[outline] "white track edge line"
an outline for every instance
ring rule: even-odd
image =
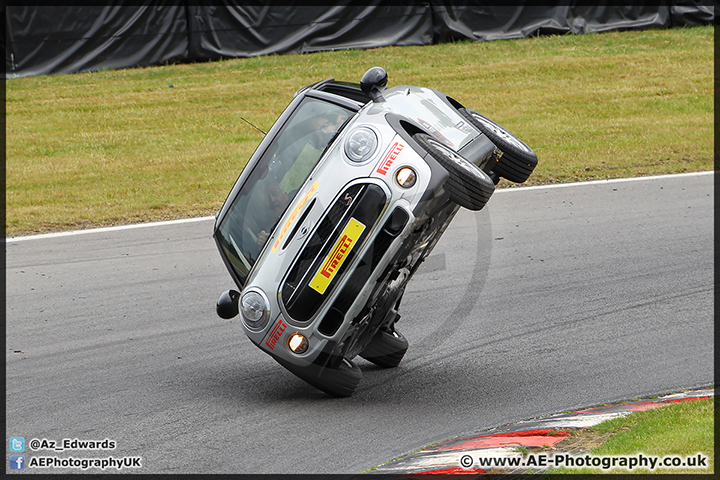
[[[206,221],[214,220],[215,216],[206,216],[174,220],[142,223],[82,230],[75,230],[33,235],[14,237],[6,237],[6,243],[30,240],[51,238],[96,233],[102,233],[122,230],[187,223]],[[495,194],[502,193],[546,189],[563,188],[592,185],[602,185],[637,181],[666,179],[680,177],[702,176],[715,174],[713,170],[703,172],[695,172],[676,174],[638,177],[576,182],[533,186],[526,186],[507,188],[502,188],[495,190]]]
[[[496,189],[495,193],[507,192],[520,190],[525,191],[532,190],[562,188],[591,185],[601,185],[649,180],[655,180],[668,179],[680,177],[687,177],[712,175],[715,171],[706,171],[702,172],[695,172],[663,175],[636,177],[612,179],[574,182],[544,185],[525,186]]]
[[[214,220],[215,216],[207,216],[205,217],[197,217],[165,221],[152,222],[133,224],[82,230],[75,230],[34,235],[14,237],[6,237],[6,243],[14,243],[20,241],[70,236],[94,233],[101,233],[140,228],[199,222],[204,221]]]

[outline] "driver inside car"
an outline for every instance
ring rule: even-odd
[[[307,170],[307,174],[314,167],[328,143],[342,125],[347,116],[345,113],[337,112],[331,112],[312,118],[310,121],[311,130],[306,144],[299,154],[295,163],[300,169]]]
[[[257,236],[257,245],[262,247],[268,239],[269,233],[272,229],[276,220],[280,217],[290,201],[288,194],[277,181],[273,180],[266,184],[262,192],[262,201],[256,217],[261,229]]]
[[[304,134],[297,140],[306,142],[291,164],[281,162],[273,163],[262,174],[259,181],[264,184],[258,186],[257,198],[254,202],[253,215],[255,222],[258,226],[256,230],[256,245],[261,248],[265,245],[275,223],[280,217],[294,195],[315,166],[329,142],[347,118],[347,113],[334,111],[318,115],[307,120],[303,126]]]

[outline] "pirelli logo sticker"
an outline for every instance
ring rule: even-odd
[[[351,218],[335,245],[309,284],[311,288],[322,294],[324,294],[335,275],[355,245],[365,228],[365,225],[353,218]]]
[[[316,181],[293,210],[284,225],[272,247],[272,253],[276,252],[280,245],[305,205],[319,187],[319,183]]]
[[[393,163],[404,147],[405,146],[399,143],[400,142],[395,142],[390,149],[383,158],[380,163],[376,171],[378,173],[382,175],[386,175]]]
[[[287,327],[287,325],[281,317],[271,331],[267,337],[265,343],[269,349],[274,350],[275,347],[278,341]]]

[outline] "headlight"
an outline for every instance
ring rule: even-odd
[[[269,303],[263,292],[259,290],[248,290],[242,297],[240,303],[240,311],[244,322],[251,330],[260,330],[266,325],[270,316]]]
[[[415,185],[417,179],[417,175],[413,169],[409,167],[403,167],[397,171],[396,176],[396,180],[400,186],[406,188],[410,188]]]
[[[307,338],[303,335],[299,333],[295,333],[290,336],[288,341],[288,345],[291,351],[299,355],[306,352],[309,344]]]
[[[374,131],[366,127],[360,127],[350,134],[345,143],[345,153],[352,162],[360,163],[367,161],[374,153],[378,144],[378,138]]]

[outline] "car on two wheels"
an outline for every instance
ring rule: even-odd
[[[480,211],[490,199],[500,178],[519,183],[526,182],[537,164],[537,155],[523,142],[496,123],[445,94],[430,88],[404,85],[387,88],[387,72],[374,66],[356,83],[329,79],[301,88],[261,142],[240,175],[216,217],[213,235],[224,263],[239,290],[224,291],[216,305],[218,315],[225,318],[241,317],[240,325],[248,339],[299,378],[333,396],[350,396],[360,383],[363,374],[353,360],[358,356],[384,368],[399,366],[409,343],[396,327],[404,289],[460,208]]]

